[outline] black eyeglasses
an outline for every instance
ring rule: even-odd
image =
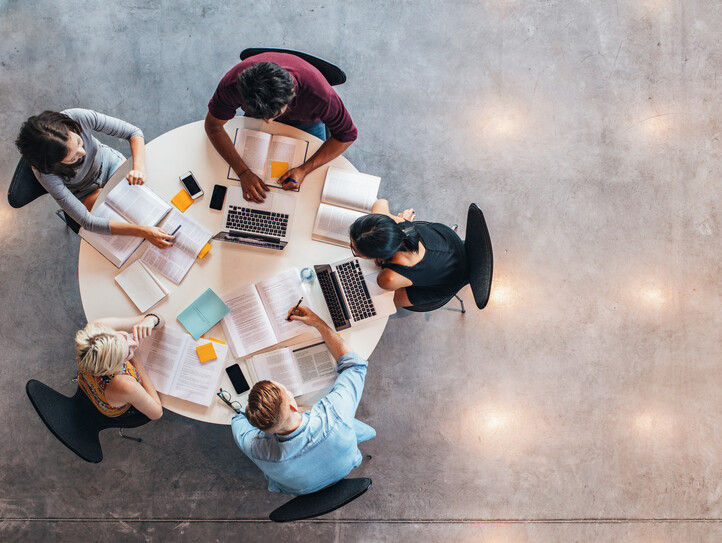
[[[355,247],[351,244],[349,245],[353,256],[359,258],[362,256],[356,251]]]
[[[232,401],[232,397],[230,393],[226,391],[221,388],[217,395],[222,401],[237,413],[240,413],[242,408],[241,404],[237,401]]]

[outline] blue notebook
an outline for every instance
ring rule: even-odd
[[[223,318],[230,310],[228,306],[222,301],[212,289],[208,288],[205,292],[177,316],[178,321],[182,324],[196,341],[206,332]]]

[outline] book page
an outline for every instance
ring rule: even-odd
[[[177,285],[181,282],[195,261],[197,255],[213,234],[194,220],[173,209],[164,222],[162,227],[165,232],[172,233],[180,224],[181,228],[176,232],[176,242],[170,247],[161,249],[151,245],[144,253],[142,259],[143,263],[151,267],[167,277]]]
[[[373,205],[377,198],[381,177],[350,171],[335,167],[329,167],[327,172],[321,199],[323,202],[367,213],[371,211]]]
[[[263,380],[272,380],[283,384],[293,396],[302,395],[303,385],[292,355],[290,349],[286,348],[282,348],[268,353],[263,353],[250,358],[247,362],[249,367],[252,367],[252,373],[257,378],[256,382]]]
[[[171,206],[145,185],[131,185],[124,178],[107,196],[105,202],[112,207],[120,214],[126,217],[129,222],[141,225],[154,226],[170,211]]]
[[[237,129],[235,139],[235,149],[241,157],[248,168],[261,179],[263,179],[267,155],[271,139],[271,135],[263,132],[246,129],[241,130]],[[228,178],[238,180],[234,171],[230,168]]]
[[[303,387],[303,394],[331,385],[335,382],[337,376],[336,367],[336,362],[324,342],[293,350],[292,352],[298,368]]]
[[[121,267],[145,239],[133,236],[119,235],[107,235],[89,231],[81,227],[79,232],[80,236],[93,246],[97,250],[117,267]],[[93,211],[93,215],[100,218],[106,218],[124,223],[128,222],[103,201],[97,209]]]
[[[350,242],[349,231],[350,226],[356,219],[365,215],[364,213],[344,208],[321,203],[318,210],[315,223],[312,232],[314,239],[318,239],[346,247],[348,247]]]
[[[225,361],[229,346],[201,339],[197,342],[190,340],[183,353],[170,394],[171,395],[200,405],[209,406],[217,389],[220,374],[225,366]],[[217,355],[216,359],[204,363],[200,363],[196,348],[207,343],[211,343]]]
[[[273,345],[278,342],[262,302],[254,285],[247,285],[221,297],[224,302],[230,308],[230,312],[221,321],[225,335],[228,340],[234,356],[238,358]]]
[[[179,331],[165,327],[152,333],[150,337],[143,339],[140,346],[135,355],[143,364],[153,384],[158,391],[170,395],[177,367],[186,343],[193,340],[189,336]]]
[[[141,258],[141,262],[157,271],[178,285],[188,272],[195,260],[195,257],[193,257],[175,245],[162,249],[149,245]]]
[[[115,280],[135,304],[139,311],[144,312],[157,303],[168,294],[167,290],[139,260],[137,260],[125,270],[115,277]]]
[[[304,297],[304,305],[310,306],[310,298],[304,294],[297,268],[293,268],[287,271],[255,284],[269,318],[270,323],[277,338],[277,342],[281,342],[301,334],[311,331],[309,327],[298,321],[287,321],[286,318],[290,309],[297,304],[300,298]]]
[[[300,166],[305,160],[308,141],[277,135],[272,137],[265,168],[265,181],[277,181],[281,175],[273,175],[273,170],[272,166],[273,162],[284,162],[289,164],[287,169],[291,169]]]

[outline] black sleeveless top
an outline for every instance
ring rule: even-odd
[[[405,221],[398,224],[403,228],[413,224],[426,250],[425,254],[421,261],[412,267],[391,263],[385,263],[380,267],[390,269],[412,281],[413,285],[405,289],[412,305],[418,305],[434,302],[454,294],[470,279],[466,259],[466,254],[463,242],[457,234],[448,226],[438,223]]]

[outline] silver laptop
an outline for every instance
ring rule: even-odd
[[[342,330],[394,314],[396,310],[393,300],[393,292],[385,291],[377,285],[376,279],[380,270],[376,268],[369,269],[369,264],[356,258],[350,258],[345,260],[328,265],[320,265],[314,266],[324,298],[336,330]]]
[[[213,239],[233,243],[277,250],[283,250],[288,243],[296,202],[295,194],[272,190],[266,193],[266,200],[262,203],[248,202],[242,198],[241,187],[230,187],[227,193],[223,216],[223,230],[216,234]]]

